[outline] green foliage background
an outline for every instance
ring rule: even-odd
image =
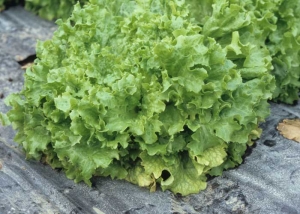
[[[73,9],[73,7],[76,3],[80,3],[82,5],[89,0],[26,0],[25,7],[28,10],[33,12],[37,14],[41,17],[49,20],[53,20],[59,18],[65,19],[69,18],[70,15]]]
[[[3,10],[4,8],[4,0],[0,0],[0,10]]]
[[[65,19],[69,18],[74,6],[76,3],[80,3],[82,5],[87,2],[89,1],[87,0],[25,0],[25,8],[30,11],[48,20],[54,20],[60,18]],[[5,4],[14,3],[16,4],[20,1],[16,0],[0,0],[0,11],[4,9],[5,9]]]
[[[195,17],[200,26],[203,26],[203,33],[214,38],[221,44],[229,44],[232,31],[238,31],[241,37],[241,41],[245,43],[250,43],[265,48],[269,51],[272,58],[272,68],[271,73],[276,77],[276,88],[273,94],[273,100],[291,104],[299,99],[300,77],[300,21],[299,17],[300,11],[300,0],[245,0],[241,1],[231,0],[192,0],[186,2],[191,4],[192,13],[189,15]]]

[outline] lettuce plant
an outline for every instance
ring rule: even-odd
[[[163,190],[169,189],[175,193],[187,194],[196,193],[206,188],[206,175],[220,175],[222,171],[240,164],[247,145],[251,145],[261,132],[258,125],[269,113],[269,106],[267,100],[271,98],[275,87],[274,77],[270,73],[272,66],[272,57],[265,47],[243,41],[245,34],[234,27],[228,35],[222,39],[222,28],[199,26],[200,17],[192,16],[193,10],[186,1],[142,0],[92,0],[83,9],[76,5],[71,18],[66,21],[57,20],[58,28],[51,40],[39,43],[37,49],[37,59],[34,65],[26,71],[24,87],[21,92],[10,95],[5,101],[13,108],[6,115],[2,115],[2,120],[11,123],[17,131],[15,141],[21,144],[26,152],[28,158],[42,159],[55,168],[63,168],[68,178],[91,184],[90,180],[93,175],[124,179],[154,191],[158,183]],[[252,16],[242,16],[234,23],[238,26],[251,22]],[[240,9],[240,5],[231,3],[231,7]],[[220,7],[215,3],[214,8]]]

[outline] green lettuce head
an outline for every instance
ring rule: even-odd
[[[28,158],[42,158],[54,168],[63,168],[68,178],[91,184],[90,180],[93,175],[123,179],[154,190],[158,183],[163,189],[186,195],[206,189],[206,175],[220,175],[222,171],[240,164],[247,145],[251,145],[251,141],[261,135],[258,125],[269,113],[269,106],[267,100],[271,98],[275,86],[274,77],[269,73],[272,68],[270,53],[265,49],[250,43],[241,42],[239,31],[232,31],[229,43],[219,43],[205,32],[190,15],[188,4],[184,1],[144,0],[93,0],[82,9],[77,4],[72,15],[66,22],[58,21],[59,27],[51,40],[39,44],[37,50],[38,58],[33,66],[26,71],[24,88],[20,93],[12,94],[6,101],[12,108],[6,115],[17,132],[15,140],[23,146]]]

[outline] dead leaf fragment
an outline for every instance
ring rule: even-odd
[[[26,63],[28,64],[24,64],[21,68],[21,69],[26,70],[28,68],[33,67],[31,66],[35,63]]]
[[[283,122],[279,123],[277,127],[277,130],[279,130],[280,134],[284,136],[285,138],[296,141],[296,142],[300,142],[300,119],[284,119]]]

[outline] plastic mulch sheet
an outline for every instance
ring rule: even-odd
[[[15,132],[9,127],[0,127],[0,214],[13,213],[52,213],[115,214],[124,213],[128,214],[141,213],[161,214],[166,213],[217,213],[224,214],[228,213],[295,214],[300,213],[300,144],[282,137],[276,129],[279,122],[286,118],[300,118],[300,102],[292,106],[271,103],[272,112],[270,117],[262,124],[263,134],[245,159],[243,164],[236,168],[225,172],[222,176],[211,179],[208,183],[207,189],[197,194],[184,197],[174,195],[170,192],[158,190],[151,194],[148,189],[141,188],[125,181],[115,180],[99,177],[93,178],[93,184],[91,188],[83,183],[76,184],[65,177],[64,173],[53,169],[49,166],[36,161],[27,161],[22,150],[13,140]],[[36,40],[44,40],[50,38],[55,28],[55,24],[43,20],[25,11],[20,7],[14,7],[0,13],[0,111],[5,113],[8,109],[2,102],[8,94],[21,90],[23,83],[23,72],[22,65],[35,54],[35,48]]]

